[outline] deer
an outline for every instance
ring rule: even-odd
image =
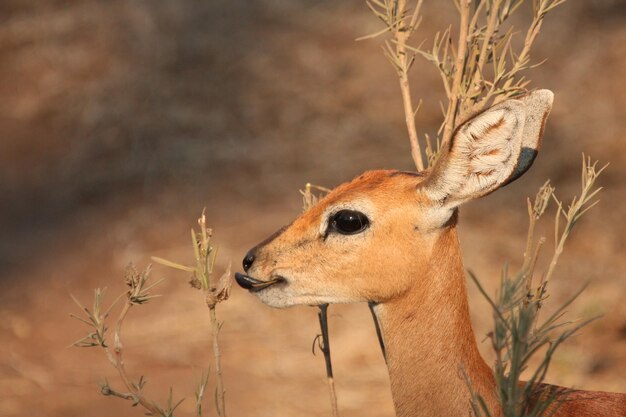
[[[495,417],[501,414],[493,371],[481,356],[471,325],[463,264],[457,231],[459,205],[485,196],[517,179],[531,167],[538,153],[546,121],[553,104],[553,93],[548,90],[537,90],[521,97],[505,100],[473,116],[458,126],[433,167],[417,172],[390,170],[368,171],[333,190],[289,225],[282,228],[249,251],[243,259],[243,273],[235,273],[236,282],[270,307],[283,308],[297,305],[372,302],[381,328],[394,406],[398,417],[468,416],[472,396],[463,372],[471,382],[473,390],[482,397]],[[554,415],[559,417],[626,416],[626,394],[572,390]]]

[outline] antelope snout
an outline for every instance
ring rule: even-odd
[[[235,280],[239,286],[251,292],[258,292],[273,285],[286,282],[285,278],[277,275],[272,277],[268,280],[261,280],[247,274],[256,258],[255,249],[251,249],[245,256],[242,262],[242,265],[245,273],[235,273]]]

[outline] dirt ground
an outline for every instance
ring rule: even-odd
[[[86,330],[67,315],[77,311],[68,294],[88,302],[95,287],[107,287],[108,301],[124,290],[124,269],[130,261],[143,268],[153,255],[190,263],[189,230],[204,207],[220,248],[220,268],[232,261],[236,268],[247,249],[300,213],[299,190],[307,181],[332,187],[370,168],[411,168],[398,88],[393,72],[375,42],[354,42],[355,38],[380,28],[362,1],[189,1],[3,0],[0,11],[0,416],[142,416],[122,400],[100,396],[98,383],[106,378],[119,387],[114,371],[97,349],[66,348]],[[549,177],[557,187],[557,193],[566,200],[578,190],[580,153],[611,163],[602,180],[602,200],[574,233],[551,287],[551,302],[562,302],[588,281],[590,286],[568,311],[572,319],[603,315],[559,350],[548,377],[550,382],[587,389],[626,392],[626,182],[626,80],[626,3],[617,0],[571,1],[548,18],[533,57],[549,60],[529,73],[533,86],[552,89],[557,96],[538,161],[525,177],[510,186],[461,210],[460,232],[466,263],[493,292],[503,263],[517,264],[522,254],[526,227],[525,200]],[[219,311],[229,416],[328,416],[329,412],[323,360],[310,352],[318,328],[315,308],[270,309],[237,287]],[[203,369],[212,364],[207,311],[200,294],[189,288],[186,276],[155,265],[154,278],[164,278],[160,299],[132,311],[125,329],[128,370],[135,376],[147,374],[149,395],[163,400],[171,384],[182,402],[180,415],[193,415],[193,389]],[[388,416],[394,414],[387,375],[366,305],[331,306],[332,349],[341,416]],[[443,97],[437,73],[421,60],[412,74],[415,95],[425,101],[416,118],[422,132],[435,132],[440,120],[438,101]],[[429,39],[454,18],[452,6],[427,2],[419,37]],[[482,352],[490,359],[489,346],[482,340],[490,325],[489,306],[469,283],[473,321]],[[547,222],[542,230],[551,237]]]

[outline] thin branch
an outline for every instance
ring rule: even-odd
[[[488,23],[485,31],[482,45],[477,63],[472,69],[473,73],[472,86],[470,87],[475,89],[474,94],[479,94],[482,90],[483,86],[481,82],[484,66],[488,57],[488,53],[492,47],[492,39],[498,28],[498,14],[502,1],[503,0],[494,0],[490,6]]]
[[[214,269],[219,249],[211,245],[212,229],[207,227],[206,217],[204,210],[198,219],[199,231],[191,230],[191,239],[196,265],[192,267],[183,265],[159,258],[152,257],[154,261],[169,267],[184,271],[188,271],[194,273],[189,284],[203,292],[205,302],[209,310],[209,316],[212,338],[212,349],[215,362],[214,366],[216,379],[215,406],[218,417],[226,417],[225,390],[223,380],[221,361],[221,352],[219,342],[219,335],[222,325],[218,320],[216,310],[217,305],[229,298],[232,281],[231,276],[231,266],[229,265],[224,273],[219,279],[214,276]],[[204,393],[204,388],[200,387],[198,391]]]
[[[209,308],[213,339],[212,343],[215,362],[216,384],[216,407],[218,416],[223,417],[226,415],[225,406],[225,391],[223,381],[221,363],[221,353],[219,343],[219,333],[221,327],[217,320],[215,306]]]
[[[332,414],[333,417],[338,417],[339,413],[338,412],[337,399],[334,381],[330,349],[328,326],[328,316],[327,314],[328,304],[322,304],[318,306],[319,309],[318,316],[321,332],[321,341],[319,341],[319,348],[323,353],[326,366],[326,373],[330,399]]]
[[[443,133],[442,146],[449,142],[456,122],[456,116],[458,109],[460,90],[462,79],[465,69],[465,63],[467,51],[469,26],[469,20],[471,0],[460,0],[460,17],[459,32],[458,49],[457,51],[451,92]]]
[[[144,304],[154,297],[150,295],[146,288],[146,284],[149,278],[150,270],[149,266],[143,273],[136,270],[131,266],[127,269],[126,276],[126,283],[130,287],[126,294],[126,300],[115,323],[115,327],[113,347],[113,353],[111,353],[108,347],[104,347],[105,352],[110,361],[113,362],[120,378],[128,391],[135,396],[135,402],[143,406],[150,414],[158,416],[168,416],[169,414],[143,395],[142,391],[145,381],[141,377],[138,383],[133,383],[127,373],[124,360],[124,352],[122,340],[122,330],[126,317],[133,305],[138,304]]]
[[[412,59],[407,58],[407,42],[412,33],[417,27],[419,13],[423,0],[418,0],[408,25],[400,24],[396,24],[393,28],[393,35],[395,46],[395,57],[398,62],[397,69],[402,97],[406,123],[411,147],[411,154],[418,171],[424,170],[424,164],[422,159],[420,146],[415,123],[415,114],[410,91],[410,85],[408,77],[408,72]],[[396,10],[396,19],[403,23],[403,17],[406,12],[406,0],[398,0],[394,2]]]
[[[376,305],[376,303],[371,301],[368,303],[368,307],[371,313],[373,321],[374,321],[375,329],[380,348],[384,358],[386,363],[387,361],[386,350],[383,337],[378,318],[375,312],[374,308]]]
[[[203,372],[201,378],[196,390],[196,417],[202,417],[203,414],[202,405],[208,383],[209,377],[209,373],[208,369],[205,375]]]

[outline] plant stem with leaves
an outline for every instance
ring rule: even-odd
[[[101,387],[101,394],[108,396],[113,396],[131,401],[133,406],[141,405],[146,411],[147,415],[161,417],[172,417],[175,409],[182,403],[182,399],[176,402],[173,401],[173,391],[170,387],[170,394],[166,406],[162,407],[146,397],[143,391],[147,381],[142,375],[137,382],[133,381],[126,371],[124,357],[124,347],[122,341],[122,329],[128,314],[133,306],[145,304],[159,295],[153,295],[150,291],[162,281],[148,284],[150,273],[150,267],[140,273],[132,265],[127,268],[126,275],[126,285],[130,288],[115,300],[108,309],[102,311],[102,302],[104,295],[104,291],[100,289],[95,290],[93,306],[91,310],[84,306],[73,296],[71,297],[83,313],[84,317],[77,316],[72,313],[70,316],[88,325],[93,329],[88,335],[74,343],[73,346],[82,347],[101,347],[104,351],[108,360],[118,372],[119,377],[128,392],[122,392],[115,389],[105,380]],[[125,296],[125,302],[115,323],[115,330],[113,336],[113,348],[111,349],[107,341],[107,335],[108,327],[106,323],[111,311],[120,299]]]
[[[408,73],[415,60],[415,53],[409,54],[407,50],[407,43],[419,25],[419,14],[423,0],[418,0],[413,10],[409,11],[406,0],[372,0],[366,2],[371,11],[386,25],[385,29],[374,34],[369,35],[356,39],[361,40],[373,38],[388,32],[392,36],[392,41],[385,41],[383,48],[384,53],[391,63],[398,75],[405,117],[411,150],[412,157],[416,166],[419,171],[425,169],[421,154],[421,149],[415,123],[415,115],[420,106],[414,107],[411,95]]]
[[[539,313],[547,297],[547,286],[573,228],[584,214],[598,203],[594,200],[601,188],[595,186],[595,182],[606,166],[598,169],[597,164],[583,155],[581,186],[580,196],[574,198],[566,211],[554,193],[555,189],[547,181],[540,189],[533,202],[528,201],[529,224],[527,242],[522,267],[514,276],[510,276],[506,266],[502,272],[500,287],[495,299],[489,296],[474,274],[470,272],[470,276],[493,309],[494,329],[489,335],[496,358],[494,373],[504,417],[539,417],[553,415],[572,390],[544,384],[544,379],[556,349],[565,341],[592,320],[574,325],[562,320],[565,310],[576,298],[584,288],[560,306],[545,320],[539,321]],[[551,200],[555,200],[557,207],[554,227],[555,245],[547,271],[542,274],[538,283],[534,284],[535,265],[545,239],[539,238],[535,244],[536,223],[546,211]],[[495,410],[489,410],[481,397],[474,394],[473,411],[478,416],[492,416]],[[521,375],[530,365],[530,361],[542,348],[546,351],[527,381],[519,383]],[[565,224],[561,228],[560,217],[564,218]],[[555,331],[561,331],[554,336]]]
[[[191,230],[192,245],[196,264],[192,267],[180,264],[153,256],[154,261],[169,267],[188,272],[192,274],[190,281],[191,286],[202,291],[208,308],[212,332],[212,348],[215,362],[216,388],[215,398],[216,402],[216,410],[219,417],[226,417],[225,402],[225,390],[223,382],[219,336],[221,325],[218,320],[216,310],[217,304],[229,298],[232,282],[231,278],[230,265],[222,276],[216,280],[214,276],[214,268],[218,251],[211,244],[212,230],[207,227],[204,211],[198,220],[200,231]],[[204,387],[197,392],[204,393]],[[196,395],[201,401],[202,395]]]
[[[435,34],[432,49],[424,49],[422,45],[412,46],[407,43],[419,25],[422,0],[417,0],[411,14],[407,0],[371,0],[366,3],[371,11],[385,25],[384,29],[358,39],[371,39],[387,35],[392,39],[383,41],[383,51],[394,67],[399,77],[405,117],[409,134],[412,157],[419,172],[424,168],[414,120],[416,110],[412,104],[408,73],[414,63],[416,55],[420,55],[435,66],[441,78],[447,101],[442,107],[443,121],[434,140],[425,134],[425,151],[428,166],[432,166],[437,159],[440,150],[449,142],[456,127],[474,114],[506,99],[525,94],[529,81],[520,73],[533,67],[530,62],[530,54],[547,14],[567,0],[531,0],[533,18],[526,31],[521,49],[516,53],[513,40],[515,33],[512,26],[504,29],[504,23],[526,1],[522,0],[453,0],[459,13],[458,35],[454,41],[452,26]]]

